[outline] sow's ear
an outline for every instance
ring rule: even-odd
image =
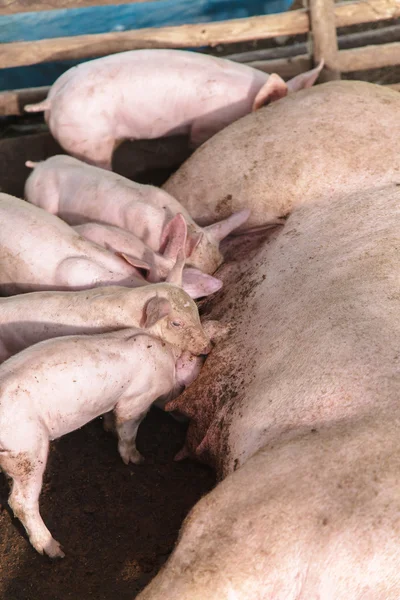
[[[150,299],[147,303],[144,310],[143,327],[147,329],[155,325],[159,320],[163,318],[169,314],[171,310],[171,306],[169,301],[164,298],[160,298],[156,296]]]
[[[260,108],[274,101],[276,101],[286,96],[288,92],[288,88],[287,85],[282,78],[278,75],[274,73],[269,76],[266,82],[257,94],[254,100],[252,110],[255,111]]]

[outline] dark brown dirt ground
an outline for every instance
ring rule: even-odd
[[[53,561],[41,556],[32,549],[18,521],[12,518],[7,505],[8,484],[0,474],[0,598],[4,600],[112,600],[132,600],[156,573],[173,548],[182,520],[200,497],[210,490],[214,482],[213,474],[208,468],[188,461],[174,462],[173,457],[183,444],[185,428],[163,412],[154,408],[139,428],[138,447],[146,459],[146,464],[125,466],[118,455],[116,441],[112,435],[103,431],[100,419],[52,444],[41,500],[42,516],[55,538],[61,542],[66,555],[63,560]]]

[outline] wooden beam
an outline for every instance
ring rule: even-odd
[[[37,0],[0,0],[0,14],[5,15],[29,12],[35,12],[59,9],[78,8],[106,5],[124,4],[150,2],[155,0],[47,0],[43,1]]]
[[[309,55],[306,54],[293,57],[266,61],[254,61],[247,64],[252,67],[268,73],[276,73],[285,79],[289,79],[312,68],[312,61]]]
[[[13,42],[0,45],[0,68],[23,66],[44,62],[91,58],[135,48],[177,48],[211,46],[305,33],[309,31],[308,12],[304,9],[279,14],[237,19],[228,21],[158,28],[151,28],[129,31],[40,40],[35,42]],[[340,27],[354,24],[400,17],[400,0],[368,0],[370,1],[346,2],[335,5],[336,26]]]
[[[397,43],[369,46],[340,51],[338,54],[337,65],[342,72],[351,72],[391,66],[395,66],[400,64],[400,42]],[[312,66],[310,55],[304,54],[293,57],[264,61],[251,61],[248,65],[263,71],[270,73],[274,72],[286,79],[293,77],[311,68]]]
[[[325,63],[324,68],[320,76],[321,82],[340,79],[340,74],[337,68],[338,45],[336,28],[336,24],[334,0],[308,0],[310,15],[311,26],[309,35],[315,66],[323,59]]]
[[[344,2],[335,5],[336,27],[344,27],[366,23],[371,23],[400,17],[400,0],[362,0],[355,2]]]
[[[338,55],[337,64],[341,72],[350,72],[390,66],[395,66],[400,64],[400,42],[394,42],[396,43],[375,45],[340,51]]]
[[[388,43],[400,41],[400,22],[399,24],[387,27],[338,36],[338,45],[340,50],[345,49],[349,49],[360,46],[364,46],[373,44]],[[296,43],[287,46],[256,50],[232,54],[223,57],[240,63],[246,63],[292,57],[303,54],[308,54],[308,43]]]
[[[227,21],[159,28],[149,28],[129,31],[49,39],[32,42],[13,42],[0,45],[0,68],[14,67],[58,60],[71,60],[102,56],[130,49],[147,48],[177,48],[211,46],[223,43],[231,43],[307,32],[309,27],[307,11],[301,10],[280,14]]]

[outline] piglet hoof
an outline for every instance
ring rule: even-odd
[[[143,463],[145,459],[138,451],[136,448],[129,445],[119,444],[119,452],[122,459],[127,466],[130,462],[138,465]]]
[[[65,558],[65,553],[61,549],[60,543],[53,538],[52,538],[44,543],[39,542],[41,541],[33,541],[31,542],[34,547],[40,554],[44,554],[48,556],[53,559],[58,558]]]

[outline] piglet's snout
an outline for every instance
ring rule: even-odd
[[[211,341],[208,341],[208,342],[201,353],[199,354],[208,355],[210,353],[213,347],[213,345]]]
[[[192,330],[190,333],[191,341],[191,345],[190,352],[195,355],[204,355],[209,354],[212,348],[212,344],[209,338],[205,334],[200,334],[198,330]]]

